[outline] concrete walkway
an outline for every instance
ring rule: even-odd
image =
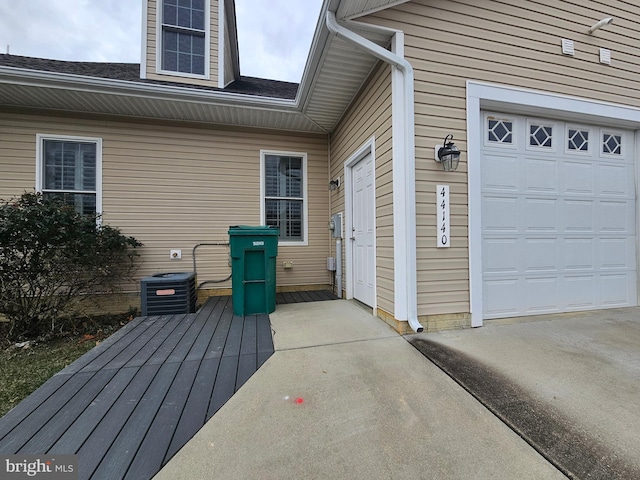
[[[346,300],[280,306],[271,317],[276,352],[165,467],[155,479],[276,479],[289,478],[322,479],[554,479],[565,477],[524,441],[462,388],[380,320]]]
[[[407,337],[418,349],[440,366],[497,415],[529,441],[571,478],[610,479],[640,479],[640,307],[542,316],[491,322],[479,329],[414,335]]]

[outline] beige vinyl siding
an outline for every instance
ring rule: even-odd
[[[307,152],[309,230],[307,246],[280,246],[276,268],[278,286],[311,285],[328,285],[330,280],[325,261],[330,252],[327,224],[329,199],[327,190],[328,164],[327,136],[296,134],[256,130],[162,124],[151,124],[98,119],[0,113],[0,199],[33,189],[35,183],[36,137],[38,133],[97,137],[102,138],[103,186],[103,207],[104,221],[143,242],[141,277],[159,272],[192,271],[192,249],[197,243],[228,242],[228,228],[232,225],[260,225],[260,150]],[[198,282],[221,279],[229,275],[228,247],[214,246],[198,248]],[[169,260],[170,249],[182,249],[182,260]],[[293,261],[294,267],[288,271],[282,268],[282,261]],[[230,282],[205,288],[230,287]]]
[[[20,195],[26,191],[33,192],[35,188],[36,156],[36,146],[35,137],[20,127],[6,121],[0,121],[0,200],[7,200]]]
[[[418,315],[430,315],[469,312],[469,298],[466,142],[466,80],[474,80],[526,88],[640,107],[640,87],[636,79],[640,66],[637,26],[640,21],[640,7],[626,1],[576,1],[538,0],[523,2],[516,0],[415,0],[359,20],[399,29],[405,32],[406,56],[415,69],[418,263]],[[450,185],[452,248],[438,250],[435,245],[435,187],[441,183]],[[447,134],[453,134],[455,143],[463,152],[458,172],[444,173],[433,160],[435,144],[440,143]],[[597,21],[608,16],[616,18],[613,24],[588,36],[587,29]],[[561,41],[564,37],[575,41],[575,57],[561,54]],[[599,50],[602,46],[612,51],[612,66],[599,64]]]
[[[161,34],[158,30],[159,26],[158,21],[158,14],[160,10],[158,7],[159,0],[148,0],[147,23],[147,51],[145,56],[147,68],[147,79],[160,80],[214,87],[218,87],[218,28],[218,15],[219,11],[218,0],[210,0],[210,24],[209,39],[210,51],[209,60],[210,74],[209,79],[196,78],[177,75],[172,75],[169,73],[157,73],[158,63],[161,59],[157,52],[157,42]]]
[[[344,181],[344,163],[364,144],[371,138],[375,137],[376,227],[376,260],[377,306],[392,315],[394,308],[393,212],[392,193],[392,145],[391,102],[391,69],[386,65],[380,65],[371,77],[348,110],[331,136],[331,179],[339,177]],[[344,212],[344,189],[342,186],[337,192],[331,192],[331,213]],[[347,279],[349,265],[344,264],[343,278]],[[343,236],[349,238],[348,231]]]

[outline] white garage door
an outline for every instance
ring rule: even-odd
[[[484,319],[636,305],[635,172],[633,152],[633,132],[558,121],[483,112],[482,195],[482,246]]]

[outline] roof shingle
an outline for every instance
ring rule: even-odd
[[[56,60],[5,54],[0,54],[0,66],[19,68],[39,71],[59,73],[141,83],[179,87],[200,90],[224,92],[289,100],[295,99],[299,85],[295,83],[241,76],[240,78],[230,84],[224,89],[166,81],[144,79],[140,79],[140,64],[134,63],[86,62]]]

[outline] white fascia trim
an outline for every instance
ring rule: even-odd
[[[218,67],[217,77],[218,88],[225,88],[225,49],[226,41],[225,43],[226,23],[225,0],[218,0]]]
[[[35,190],[42,193],[43,187],[43,171],[44,165],[42,155],[42,146],[44,140],[59,140],[92,143],[96,143],[96,213],[102,216],[102,138],[98,137],[88,137],[38,133],[36,136],[36,167]]]
[[[328,11],[326,15],[327,28],[333,33],[360,47],[377,58],[391,65],[400,75],[393,76],[392,94],[396,93],[393,99],[392,117],[394,142],[393,161],[394,259],[394,281],[400,281],[407,289],[401,291],[398,284],[394,285],[395,296],[394,315],[397,320],[406,320],[414,331],[419,332],[424,330],[417,317],[417,276],[416,251],[415,159],[414,78],[412,66],[404,57],[385,49],[339,24],[334,12]],[[402,51],[402,36],[396,33],[393,43],[394,49]],[[401,140],[396,145],[395,140],[396,134]],[[385,34],[389,29],[384,29]]]
[[[277,99],[269,97],[253,96],[226,92],[208,91],[200,89],[176,86],[158,85],[111,79],[106,79],[95,77],[88,77],[77,75],[0,66],[0,85],[4,83],[45,88],[56,88],[64,90],[80,90],[88,92],[169,100],[190,101],[198,103],[212,103],[216,104],[268,109],[279,108],[285,111],[299,111],[298,105],[295,100]]]
[[[604,121],[626,128],[640,129],[640,108],[589,99],[502,85],[473,81],[466,82],[468,180],[469,256],[471,319],[472,327],[482,326],[483,320],[482,264],[481,173],[481,152],[483,129],[481,109],[488,107],[507,111],[522,112],[522,108],[529,109],[539,116],[555,116],[567,118],[586,117],[598,122]]]
[[[148,0],[142,0],[142,18],[141,33],[142,37],[141,42],[141,48],[140,71],[140,79],[147,79],[147,52],[148,44],[147,40],[148,30]]]

